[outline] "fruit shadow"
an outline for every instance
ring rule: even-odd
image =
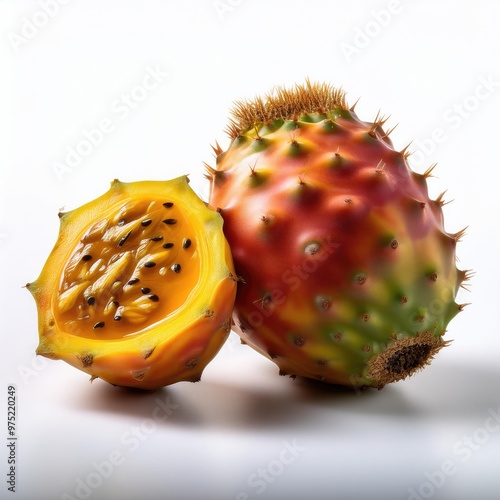
[[[418,421],[428,418],[438,421],[449,422],[456,420],[483,418],[488,416],[490,410],[500,412],[500,367],[481,366],[475,361],[461,364],[456,362],[435,363],[405,380],[388,385],[379,391],[370,388],[356,394],[361,397],[359,403],[348,401],[346,406],[352,411],[364,411],[373,415],[401,416]],[[337,389],[311,380],[302,379],[301,384],[304,398],[317,404],[326,401],[325,395]]]
[[[250,386],[207,378],[197,383],[183,382],[150,392],[114,387],[102,381],[96,381],[88,389],[88,397],[73,400],[79,411],[91,411],[133,416],[139,420],[154,418],[161,425],[191,428],[202,428],[232,430],[267,430],[305,427],[320,430],[338,419],[345,421],[346,417],[380,416],[418,423],[427,418],[449,422],[465,418],[482,418],[488,415],[489,408],[498,411],[500,407],[498,388],[500,384],[500,372],[471,366],[437,364],[434,370],[428,368],[411,379],[386,386],[382,390],[368,389],[357,391],[301,378],[291,379],[283,377],[276,381],[276,374],[270,370],[270,384],[263,387],[262,382],[266,378],[259,378],[260,383]]]
[[[420,413],[448,422],[465,418],[482,419],[488,416],[490,410],[500,412],[500,366],[479,366],[477,359],[467,360],[460,364],[456,362],[450,363],[435,363],[415,376],[415,387],[421,401],[419,408]]]
[[[79,411],[101,412],[132,416],[140,420],[160,416],[158,420],[161,425],[231,430],[268,430],[318,425],[325,420],[325,410],[332,420],[348,412],[370,412],[372,404],[385,413],[410,412],[397,393],[388,388],[385,394],[386,404],[376,404],[377,398],[381,395],[375,390],[367,390],[362,392],[314,382],[299,378],[292,380],[287,378],[269,387],[256,386],[250,387],[208,379],[195,384],[184,382],[151,392],[141,391],[112,386],[101,381],[95,381],[89,389],[88,397],[73,400]]]

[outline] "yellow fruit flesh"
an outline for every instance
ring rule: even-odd
[[[55,313],[61,325],[68,333],[89,338],[112,339],[138,334],[138,327],[144,327],[161,320],[181,306],[197,283],[200,267],[197,245],[190,226],[176,205],[166,209],[160,200],[135,203],[129,198],[128,202],[139,214],[128,214],[126,218],[120,212],[120,206],[109,206],[107,213],[93,225],[101,228],[102,237],[98,240],[91,233],[83,235],[64,268],[59,287],[59,296],[55,304]]]

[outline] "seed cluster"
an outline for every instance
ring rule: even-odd
[[[172,284],[183,268],[181,262],[188,262],[194,247],[192,238],[177,233],[184,225],[184,220],[172,202],[148,201],[131,201],[123,206],[114,217],[104,218],[93,224],[81,239],[65,267],[61,283],[58,307],[66,322],[74,333],[88,335],[88,331],[101,332],[113,325],[135,325],[153,319],[152,314],[160,307],[168,307],[169,296],[167,284]]]

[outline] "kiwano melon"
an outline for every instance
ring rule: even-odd
[[[98,377],[112,384],[149,390],[181,381],[198,381],[203,370],[216,354],[228,336],[231,326],[231,314],[236,291],[236,283],[230,250],[222,230],[223,221],[220,215],[205,204],[188,185],[186,176],[167,181],[148,181],[125,183],[115,180],[107,193],[75,210],[60,214],[60,231],[58,239],[38,279],[26,286],[36,301],[39,325],[39,343],[37,354],[53,359],[61,359],[90,375],[92,380]]]

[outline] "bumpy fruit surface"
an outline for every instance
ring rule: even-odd
[[[216,146],[216,168],[207,167],[211,186],[210,204],[219,209],[225,221],[224,230],[232,251],[239,282],[234,314],[235,327],[244,342],[274,361],[282,374],[297,375],[342,385],[382,387],[387,383],[403,379],[428,363],[447,342],[443,339],[448,323],[464,307],[455,302],[457,291],[469,273],[456,269],[455,246],[463,232],[448,234],[443,227],[442,196],[433,201],[428,195],[427,180],[433,168],[420,175],[409,168],[406,151],[396,151],[383,128],[384,120],[378,118],[372,123],[362,122],[346,104],[344,93],[324,84],[305,83],[292,89],[276,88],[268,97],[236,103],[229,129],[231,142],[226,152]]]
[[[169,181],[113,182],[109,191],[95,200],[75,210],[60,214],[60,231],[58,240],[38,279],[26,286],[35,298],[38,310],[40,342],[36,353],[52,359],[61,359],[96,378],[100,378],[115,385],[140,388],[149,390],[180,381],[198,381],[206,365],[217,353],[230,332],[232,307],[236,290],[231,254],[222,230],[222,217],[203,203],[189,186],[186,176]]]

